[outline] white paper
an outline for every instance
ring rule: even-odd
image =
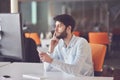
[[[46,80],[47,78],[48,77],[37,75],[39,74],[23,74],[23,78],[36,80]]]
[[[40,54],[42,52],[47,53],[48,52],[48,48],[37,47],[37,50]]]

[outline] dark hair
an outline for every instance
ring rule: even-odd
[[[63,23],[66,27],[71,26],[71,30],[72,32],[75,26],[75,21],[72,16],[71,16],[67,14],[60,14],[62,15],[58,15],[54,17],[54,21],[59,21]]]

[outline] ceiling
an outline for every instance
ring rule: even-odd
[[[17,0],[21,2],[22,1],[22,2],[27,1],[66,1],[64,2],[68,1],[66,2],[73,1],[106,1],[104,2],[108,1],[107,2],[115,1],[119,1],[120,3],[120,0],[19,0]]]

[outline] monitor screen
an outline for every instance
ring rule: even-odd
[[[20,15],[19,13],[1,13],[0,16],[0,56],[8,56],[12,58],[13,57],[19,58],[22,59],[23,57],[23,52],[24,52],[23,48],[22,33],[22,28],[21,24]]]

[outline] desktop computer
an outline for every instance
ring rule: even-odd
[[[14,59],[18,60],[17,59],[19,60],[20,59],[22,60],[23,58],[24,50],[23,46],[24,48],[23,39],[24,41],[23,36],[21,23],[20,14],[18,13],[0,13],[0,61],[2,61],[4,57],[5,60],[5,58],[9,60],[8,61],[12,59],[14,60]]]

